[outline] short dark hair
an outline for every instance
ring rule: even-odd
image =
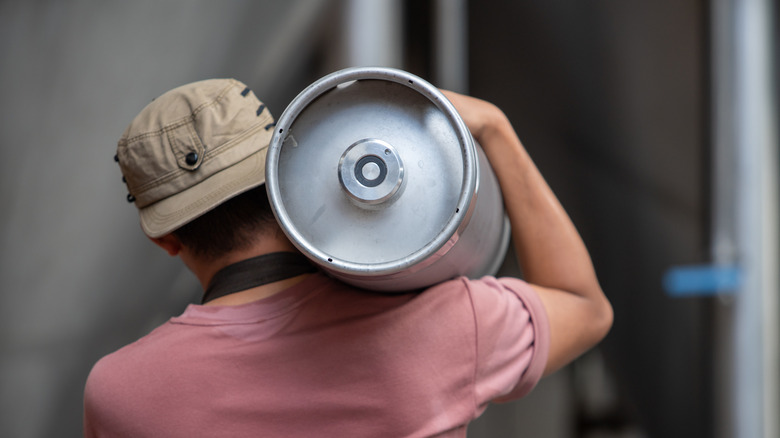
[[[260,186],[232,198],[206,213],[172,232],[176,237],[198,257],[213,260],[222,257],[232,251],[244,249],[249,247],[264,235],[280,232],[266,193],[265,186]]]

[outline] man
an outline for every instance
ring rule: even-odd
[[[464,436],[467,424],[482,413],[490,401],[508,401],[526,395],[542,376],[563,366],[604,338],[612,323],[612,310],[599,286],[588,253],[569,218],[533,164],[502,111],[487,102],[445,91],[486,153],[500,182],[513,231],[513,242],[527,283],[518,279],[453,279],[416,294],[378,294],[349,287],[311,270],[274,221],[264,190],[264,158],[274,122],[266,109],[242,83],[232,80],[210,80],[178,87],[155,100],[138,115],[119,141],[117,158],[130,191],[129,197],[139,209],[143,232],[171,255],[180,257],[205,287],[204,305],[194,305],[138,341],[98,361],[91,373],[85,389],[85,435],[142,437],[241,436]]]

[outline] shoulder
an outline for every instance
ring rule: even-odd
[[[459,279],[468,293],[473,308],[477,343],[477,399],[480,404],[493,400],[504,401],[521,397],[529,393],[541,377],[549,354],[550,332],[547,314],[541,300],[534,289],[521,279],[484,277],[476,280]]]
[[[461,277],[441,283],[428,289],[426,293],[436,294],[443,298],[450,298],[457,296],[467,297],[476,309],[486,311],[493,309],[499,309],[520,311],[524,309],[537,319],[546,319],[543,305],[535,290],[523,280],[509,277],[499,278],[486,276],[479,279],[469,279],[465,277]]]
[[[112,424],[125,424],[119,419],[143,404],[142,400],[149,394],[143,392],[153,384],[161,364],[166,357],[177,356],[170,346],[176,341],[167,333],[176,327],[169,322],[156,328],[147,335],[100,358],[92,367],[86,381],[84,391],[84,407],[85,419],[92,428],[99,428],[108,421]]]
[[[165,333],[173,326],[168,322],[156,328],[151,332],[132,342],[100,358],[93,366],[87,378],[86,391],[87,395],[94,394],[99,388],[110,387],[127,378],[129,373],[138,368],[139,364],[149,362],[150,358],[158,357],[166,348],[160,340],[166,338]]]
[[[468,319],[472,320],[477,337],[501,337],[507,339],[524,339],[523,343],[534,343],[545,348],[549,341],[549,322],[543,303],[533,288],[524,281],[516,278],[498,278],[487,276],[479,279],[470,279],[463,277],[444,282],[430,288],[421,294],[419,300],[428,303],[427,308],[435,308],[439,314],[448,308],[468,309]]]
[[[507,277],[503,278],[485,277],[478,280],[465,280],[474,309],[477,320],[484,326],[496,326],[505,330],[514,330],[525,333],[532,331],[536,344],[549,342],[549,324],[546,310],[537,292],[527,283],[521,279]]]

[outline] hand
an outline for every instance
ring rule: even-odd
[[[502,111],[493,104],[483,100],[446,90],[440,90],[453,105],[469,129],[473,137],[481,144],[482,144],[488,130],[496,126],[507,118]]]

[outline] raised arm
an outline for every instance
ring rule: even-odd
[[[508,119],[500,109],[485,101],[444,90],[445,96],[452,102],[485,152],[499,181],[503,194],[505,207],[512,226],[513,242],[525,280],[537,291],[547,311],[551,332],[551,343],[545,376],[564,366],[599,342],[610,329],[613,316],[611,306],[600,287],[587,249],[567,214],[523,147]]]

